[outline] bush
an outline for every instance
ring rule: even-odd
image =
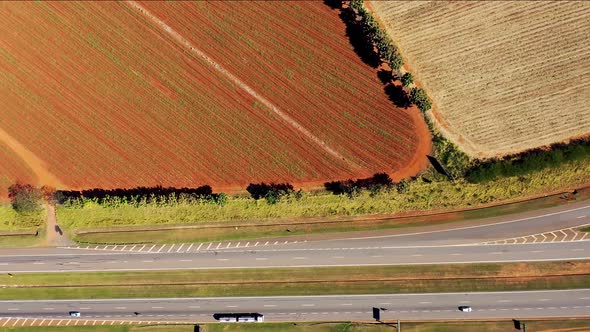
[[[401,78],[401,82],[404,87],[407,87],[414,83],[413,75],[410,73],[408,72],[404,74],[403,75]]]
[[[411,89],[410,94],[410,101],[414,104],[423,112],[424,112],[428,111],[431,107],[431,102],[424,90],[420,88],[415,87]]]
[[[12,185],[8,188],[9,196],[12,206],[14,210],[20,213],[26,214],[38,212],[41,210],[41,201],[43,197],[43,193],[40,189],[28,184],[17,183]]]
[[[251,197],[257,200],[264,197],[268,204],[275,204],[283,197],[295,193],[292,185],[288,183],[273,183],[267,184],[263,182],[261,183],[250,183],[246,189],[250,193]]]

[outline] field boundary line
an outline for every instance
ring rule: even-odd
[[[288,115],[282,111],[268,100],[260,95],[249,86],[212,59],[199,49],[192,43],[141,5],[132,0],[127,0],[125,3],[137,10],[152,21],[161,28],[175,40],[187,48],[202,59],[212,67],[250,95],[259,101],[295,129],[302,133],[306,137],[318,145],[324,150],[335,158],[343,160],[354,168],[359,169],[363,167],[345,158],[340,154]]]

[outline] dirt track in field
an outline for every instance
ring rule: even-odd
[[[271,110],[286,122],[322,148],[332,156],[339,159],[345,159],[342,155],[329,146],[296,121],[281,110],[268,100],[260,95],[250,87],[213,60],[193,44],[152,14],[142,6],[134,1],[126,1],[127,4],[136,9],[155,23],[176,40],[180,43],[188,48],[192,52],[196,54],[212,67],[225,76],[234,83]],[[360,166],[354,164],[355,169]],[[350,160],[348,163],[352,163]]]
[[[30,168],[36,178],[36,185],[45,185],[57,188],[63,188],[63,186],[59,179],[47,170],[45,163],[23,145],[11,136],[0,127],[0,144],[2,143],[9,147],[14,153],[17,156]]]

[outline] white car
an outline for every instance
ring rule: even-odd
[[[458,307],[459,311],[464,312],[472,312],[472,308],[469,306],[460,306]]]
[[[81,313],[77,311],[70,311],[69,314],[71,317],[80,317],[81,315]]]

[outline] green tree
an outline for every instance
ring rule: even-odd
[[[40,189],[28,184],[17,183],[12,185],[8,188],[9,196],[13,209],[20,213],[25,213],[23,214],[38,212],[41,208],[41,201],[43,197],[43,193]]]
[[[401,76],[401,82],[404,87],[408,87],[409,86],[414,82],[413,76],[411,73],[407,72]]]
[[[415,87],[411,89],[410,96],[410,102],[414,104],[423,112],[424,112],[428,111],[431,107],[431,102],[424,90],[420,88]]]

